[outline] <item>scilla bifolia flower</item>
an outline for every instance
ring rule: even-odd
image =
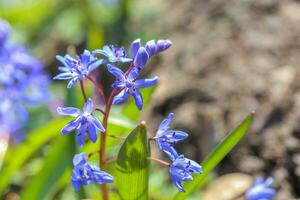
[[[174,117],[174,113],[170,113],[167,118],[162,121],[157,132],[155,137],[154,138],[160,150],[167,154],[171,160],[175,160],[175,159],[178,155],[173,145],[180,141],[186,139],[188,136],[188,134],[184,132],[176,130],[170,130],[170,126],[169,126]]]
[[[59,67],[59,70],[62,72],[53,78],[53,79],[62,80],[70,80],[67,86],[67,88],[71,88],[74,84],[81,80],[90,73],[98,67],[105,62],[105,60],[96,58],[94,55],[92,55],[90,51],[86,50],[79,56],[76,56],[76,58],[74,58],[68,55],[63,56],[65,57],[59,56],[55,57],[64,65]]]
[[[117,80],[113,83],[112,87],[120,90],[119,94],[114,97],[113,104],[118,104],[123,102],[127,99],[129,95],[133,96],[136,104],[139,110],[141,110],[143,106],[143,99],[139,89],[153,86],[154,85],[158,82],[158,77],[156,77],[149,79],[144,79],[136,80],[139,74],[135,69],[133,69],[127,74],[126,74],[121,70],[118,68],[114,66],[109,64],[107,67],[109,72],[113,74]]]
[[[273,181],[273,178],[271,177],[267,178],[269,179],[264,180],[263,177],[258,177],[254,182],[251,187],[247,190],[246,195],[246,199],[249,200],[269,200],[273,198],[276,194],[276,190],[270,187]]]
[[[114,45],[105,45],[102,49],[94,50],[93,53],[96,54],[98,53],[106,57],[107,57],[108,61],[112,63],[119,62],[129,62],[133,60],[131,58],[126,58],[126,52],[123,47],[119,48]]]
[[[84,186],[94,182],[100,184],[107,183],[111,183],[114,181],[113,177],[109,174],[105,172],[100,170],[98,167],[87,162],[87,157],[85,153],[83,152],[84,153],[76,154],[73,159],[73,163],[74,167],[71,179],[74,188],[77,192],[79,191],[81,186]]]
[[[83,108],[83,113],[80,109],[72,107],[58,107],[57,110],[60,115],[65,115],[73,117],[75,117],[75,119],[68,123],[61,131],[63,135],[71,132],[75,130],[77,130],[76,137],[77,135],[77,140],[79,147],[83,146],[86,133],[88,133],[89,137],[92,142],[96,142],[98,136],[97,133],[97,129],[101,131],[101,132],[105,131],[105,129],[102,125],[97,118],[92,115],[93,109],[93,103],[91,99],[88,99],[84,105]]]
[[[175,158],[170,166],[169,170],[171,178],[172,181],[175,185],[181,192],[185,192],[184,188],[182,187],[181,182],[189,181],[193,180],[192,173],[201,174],[202,172],[201,166],[194,161],[186,158],[182,155],[181,155],[176,158]]]

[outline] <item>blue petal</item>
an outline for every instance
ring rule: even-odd
[[[107,67],[108,71],[113,74],[116,78],[117,80],[121,81],[125,81],[126,79],[124,75],[123,71],[116,67],[110,64],[108,64]]]
[[[93,109],[93,103],[91,98],[89,98],[85,103],[83,109],[84,113],[88,115],[90,115],[92,113]]]
[[[58,80],[65,80],[70,79],[74,77],[74,74],[69,72],[64,72],[66,73],[61,73],[57,75],[54,77],[53,78],[53,79]]]
[[[113,102],[114,105],[117,104],[123,103],[128,97],[128,89],[126,88],[122,90],[121,91],[119,94],[114,97]]]
[[[138,89],[141,88],[145,88],[150,87],[154,85],[158,82],[158,77],[153,77],[155,78],[148,79],[144,79],[136,80],[134,84],[136,85],[134,86]]]
[[[64,115],[68,116],[77,117],[80,113],[81,115],[81,113],[80,109],[72,107],[59,107],[58,106],[57,111],[59,115]]]
[[[176,130],[169,130],[165,131],[162,135],[163,136],[165,136],[168,140],[169,138],[172,143],[176,143],[187,138],[188,136],[188,134],[184,132]]]
[[[156,44],[156,53],[159,53],[169,48],[170,46],[171,48],[172,42],[169,40],[158,40]]]
[[[62,56],[58,55],[57,54],[56,59],[62,63],[63,65],[67,67],[67,65],[65,61],[65,58]]]
[[[91,63],[90,64],[88,67],[88,73],[90,73],[101,65],[105,63],[105,60],[103,59],[98,59],[100,60],[96,60]]]
[[[175,181],[177,182],[173,182],[175,186],[180,190],[178,191],[185,192],[184,188],[183,187],[179,181]]]
[[[90,124],[88,127],[88,132],[90,140],[95,143],[96,141],[98,136],[97,133],[96,129],[93,124]]]
[[[75,77],[69,81],[68,86],[67,84],[67,88],[69,88],[74,87],[72,86],[80,80],[78,76]]]
[[[131,56],[133,59],[136,55],[138,51],[141,46],[141,41],[139,37],[138,39],[134,40],[131,44]]]
[[[63,135],[68,133],[76,129],[78,126],[80,122],[80,119],[82,118],[78,117],[76,118],[63,127],[63,130],[62,128],[61,132]]]
[[[160,141],[156,140],[157,143],[159,148],[160,148],[160,150],[164,152],[170,159],[170,160],[174,161],[178,156],[178,154],[173,146],[172,146],[168,144],[163,142],[158,142]]]
[[[132,68],[128,74],[128,76],[127,76],[129,80],[133,81],[139,76],[140,72],[140,70],[135,67],[133,68]]]
[[[126,83],[121,81],[116,81],[112,84],[112,88],[124,88],[126,85]]]
[[[114,180],[113,176],[109,174],[106,172],[102,171],[97,167],[93,165],[90,167],[92,167],[93,173],[95,177],[95,180],[94,181],[99,184],[108,183],[113,183],[114,181]]]
[[[81,185],[81,181],[79,180],[72,180],[72,184],[75,191],[78,192],[79,192]]]
[[[189,160],[190,163],[189,170],[194,173],[201,174],[202,172],[202,168],[199,164],[192,160]]]
[[[141,94],[139,90],[135,89],[135,91],[131,92],[131,95],[134,97],[135,103],[139,110],[142,110],[143,104],[143,99]]]
[[[85,153],[86,152],[81,152],[83,153],[76,154],[73,158],[73,165],[76,166],[85,164],[87,161],[87,157]]]
[[[156,53],[156,45],[154,40],[151,40],[147,42],[145,46],[146,49],[149,56],[150,57]]]
[[[133,60],[130,58],[119,58],[120,63],[121,62],[125,62],[123,63],[127,62],[131,62]]]
[[[149,56],[145,48],[144,47],[140,47],[134,58],[134,66],[140,68],[141,68],[147,63]]]
[[[105,130],[105,128],[103,126],[96,117],[92,116],[91,117],[90,115],[89,120],[91,120],[91,123],[102,132],[106,131]]]
[[[86,127],[81,127],[77,132],[76,139],[77,137],[77,142],[79,147],[82,147],[84,144],[86,132],[86,130],[87,132]]]
[[[168,117],[164,119],[161,123],[159,127],[159,130],[157,131],[157,135],[159,135],[169,129],[169,126],[174,117],[174,113],[169,113]]]
[[[112,51],[111,50],[108,46],[104,46],[103,49],[98,49],[93,51],[93,54],[98,54],[98,53],[106,57],[108,57],[112,55]]]

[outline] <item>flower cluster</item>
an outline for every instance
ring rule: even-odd
[[[254,182],[251,187],[247,190],[246,195],[246,199],[249,200],[269,200],[273,198],[276,194],[276,190],[272,188],[270,188],[271,183],[272,185],[273,179],[272,177],[267,178],[269,179],[264,180],[263,177],[258,177]]]
[[[202,172],[201,166],[194,161],[186,158],[182,155],[178,154],[174,147],[174,144],[188,137],[188,134],[184,132],[176,130],[171,130],[169,126],[174,117],[174,113],[170,113],[167,118],[162,121],[156,134],[154,138],[160,150],[167,154],[170,159],[171,159],[172,163],[169,170],[170,172],[171,178],[176,187],[181,191],[184,192],[184,190],[181,184],[182,181],[188,181],[193,180],[192,173],[201,174]]]
[[[31,56],[27,49],[20,45],[12,44],[8,41],[10,33],[10,27],[8,23],[0,20],[0,64],[1,68],[0,79],[0,126],[1,132],[10,133],[17,140],[22,139],[19,137],[23,137],[23,128],[28,120],[29,116],[27,108],[28,105],[35,105],[41,103],[49,98],[49,94],[47,88],[49,81],[43,70],[43,66],[41,62],[35,58]]]
[[[61,133],[66,134],[76,130],[77,141],[80,147],[84,145],[85,138],[87,134],[92,142],[96,142],[98,137],[97,130],[106,135],[107,118],[111,105],[123,103],[131,96],[134,98],[136,106],[140,111],[143,107],[143,98],[140,90],[155,85],[158,81],[158,77],[149,78],[143,79],[139,78],[142,70],[145,66],[151,57],[167,49],[172,45],[169,40],[148,41],[143,47],[139,38],[132,42],[130,49],[130,56],[128,56],[125,50],[114,45],[107,45],[100,49],[92,51],[85,50],[80,56],[72,57],[68,55],[64,56],[57,56],[57,59],[64,65],[59,67],[60,73],[53,79],[70,80],[67,87],[69,88],[79,81],[83,81],[86,77],[89,81],[96,80],[91,77],[91,72],[104,63],[109,72],[116,78],[112,86],[112,91],[110,97],[106,102],[105,111],[102,111],[103,117],[103,124],[93,115],[93,104],[92,99],[88,99],[83,107],[83,111],[77,108],[70,107],[58,108],[58,113],[62,115],[67,115],[75,118],[62,129]],[[174,116],[172,112],[166,119],[162,121],[155,137],[159,149],[166,153],[172,162],[169,171],[173,182],[180,191],[184,191],[181,182],[192,180],[192,173],[201,174],[201,166],[195,162],[177,153],[173,145],[186,138],[188,134],[181,131],[174,130],[170,130],[169,126]],[[87,159],[84,153],[75,155],[74,160],[74,166],[72,182],[77,192],[81,186],[94,182],[99,183],[105,183],[112,182],[113,178],[105,172],[100,171],[100,169],[93,167],[87,163]],[[127,64],[128,68],[123,72],[118,66],[119,63]],[[102,88],[94,81],[92,82],[99,91]],[[96,57],[100,56],[103,58]]]

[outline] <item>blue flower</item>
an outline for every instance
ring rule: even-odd
[[[68,82],[67,88],[71,88],[75,83],[81,80],[90,73],[106,61],[102,59],[98,59],[89,52],[91,51],[85,50],[80,56],[76,56],[76,58],[74,58],[68,55],[63,56],[65,57],[60,56],[56,56],[57,60],[58,60],[64,65],[59,67],[59,70],[62,72],[53,78],[54,79],[62,80],[66,80],[70,79],[69,84]]]
[[[171,178],[172,181],[175,185],[181,192],[185,192],[185,191],[181,184],[182,181],[189,181],[193,180],[192,173],[200,174],[202,173],[202,169],[201,166],[194,161],[186,158],[182,155],[181,155],[177,157],[170,166],[169,170]]]
[[[77,193],[79,191],[81,186],[84,186],[95,182],[96,183],[100,184],[107,183],[111,183],[115,180],[114,179],[111,175],[105,172],[100,170],[98,167],[87,162],[87,157],[84,152],[82,153],[74,155],[73,162],[74,167],[71,179],[73,187]]]
[[[170,124],[174,117],[174,113],[170,113],[167,118],[162,121],[157,132],[155,137],[154,138],[160,150],[164,152],[168,155],[171,160],[175,160],[178,155],[173,145],[182,140],[186,139],[188,136],[188,134],[184,132],[176,130],[170,130],[169,124]]]
[[[113,74],[116,78],[116,80],[111,87],[119,89],[119,94],[115,96],[113,100],[113,104],[118,104],[123,102],[127,99],[129,95],[132,95],[139,110],[141,110],[143,106],[143,99],[139,89],[153,86],[154,85],[158,82],[158,77],[156,77],[149,79],[144,79],[136,80],[139,74],[138,69],[137,71],[135,67],[127,74],[123,73],[123,71],[118,68],[114,66],[109,64],[108,67],[108,71]]]
[[[126,58],[126,52],[123,47],[119,48],[118,48],[114,45],[107,45],[102,48],[104,49],[99,49],[92,52],[95,54],[97,54],[98,53],[108,58],[108,61],[112,63],[119,62],[129,62],[133,60],[130,58]]]
[[[40,61],[33,57],[27,49],[21,45],[15,44],[11,44],[9,41],[10,27],[8,23],[0,20],[0,64],[1,68],[0,79],[0,129],[10,133],[14,140],[22,137],[23,133],[23,129],[29,119],[29,114],[26,107],[28,105],[36,105],[48,100],[50,95],[47,89],[49,82],[48,75],[47,77],[43,70],[43,65]],[[14,137],[18,134],[18,138]]]
[[[156,43],[155,40],[151,40],[146,43],[145,48],[149,57],[150,57],[168,49],[170,46],[171,48],[172,42],[169,40],[158,40]],[[134,59],[138,51],[142,46],[141,44],[141,40],[139,38],[135,40],[134,40],[131,45],[131,57]]]
[[[97,129],[98,129],[102,132],[106,131],[105,130],[103,126],[99,121],[97,118],[92,115],[93,109],[93,103],[91,99],[89,98],[84,105],[83,109],[83,113],[80,109],[72,107],[58,107],[57,110],[60,115],[65,115],[75,117],[75,119],[68,123],[61,131],[63,135],[71,132],[75,130],[77,130],[77,138],[78,146],[83,146],[86,133],[88,133],[89,137],[92,142],[96,142],[98,136],[97,133]]]
[[[270,188],[271,183],[272,185],[273,180],[272,176],[265,180],[261,177],[258,177],[254,182],[251,187],[247,190],[246,195],[247,200],[269,200],[273,198],[276,194],[276,190],[272,188]]]

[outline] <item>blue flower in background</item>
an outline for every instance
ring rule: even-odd
[[[65,115],[73,117],[75,117],[75,119],[68,123],[61,131],[63,135],[71,132],[75,130],[77,130],[77,135],[76,133],[77,138],[78,146],[83,146],[86,133],[88,133],[89,137],[92,142],[96,142],[98,136],[97,133],[97,129],[98,129],[102,132],[106,131],[105,130],[103,126],[99,121],[97,118],[92,115],[93,109],[93,103],[91,99],[89,98],[86,102],[83,107],[83,113],[80,109],[72,107],[58,107],[57,110],[60,115]]]
[[[116,78],[116,80],[113,84],[112,87],[120,90],[119,94],[115,96],[113,100],[113,104],[118,104],[123,102],[127,99],[129,95],[132,95],[139,110],[141,110],[143,106],[143,99],[139,89],[153,86],[154,85],[158,82],[158,77],[156,77],[149,79],[144,79],[136,80],[139,74],[137,70],[134,68],[126,75],[123,71],[118,68],[114,66],[109,64],[108,67],[108,71],[113,74]]]
[[[29,114],[27,110],[27,106],[32,105],[37,105],[48,100],[50,96],[47,88],[49,83],[48,77],[43,70],[43,64],[38,60],[32,56],[30,54],[27,49],[20,45],[9,43],[10,25],[6,22],[0,20],[0,64],[1,68],[0,79],[0,118],[1,130],[4,130],[9,133],[14,137],[15,141],[18,140],[15,136],[25,132],[21,129],[27,124],[29,118]]]
[[[251,187],[247,190],[246,195],[247,200],[269,200],[273,198],[276,194],[276,190],[272,188],[270,188],[271,183],[272,185],[273,179],[272,177],[267,178],[269,179],[264,180],[263,177],[258,177],[254,182]]]
[[[62,72],[53,78],[53,79],[62,80],[70,80],[67,86],[67,88],[71,88],[74,84],[81,80],[90,73],[106,61],[102,59],[97,59],[96,57],[92,55],[90,51],[86,50],[79,56],[76,56],[76,58],[74,58],[68,55],[63,56],[65,57],[59,56],[55,57],[64,65],[59,67],[59,70]]]
[[[108,58],[108,61],[112,63],[119,62],[129,62],[133,60],[131,58],[126,58],[126,52],[123,47],[119,48],[118,48],[114,45],[107,45],[102,48],[104,49],[99,49],[92,52],[95,54],[97,54],[98,53]]]
[[[84,152],[82,153],[74,155],[73,162],[74,167],[71,179],[74,188],[77,193],[79,191],[81,186],[84,186],[95,182],[96,183],[100,184],[107,183],[111,183],[115,180],[114,179],[111,175],[105,172],[100,170],[98,167],[87,162],[87,157]]]
[[[180,155],[174,160],[170,166],[169,170],[171,178],[172,181],[175,185],[181,192],[185,192],[184,188],[182,187],[181,182],[189,181],[193,180],[192,173],[200,174],[202,173],[202,169],[201,166],[194,161],[186,158],[182,155]]]
[[[170,113],[167,118],[162,121],[157,132],[155,137],[154,138],[160,150],[161,150],[167,154],[171,160],[175,160],[178,155],[173,145],[182,140],[186,139],[188,136],[188,134],[184,132],[176,130],[170,130],[170,128],[169,126],[174,117],[174,113]]]

